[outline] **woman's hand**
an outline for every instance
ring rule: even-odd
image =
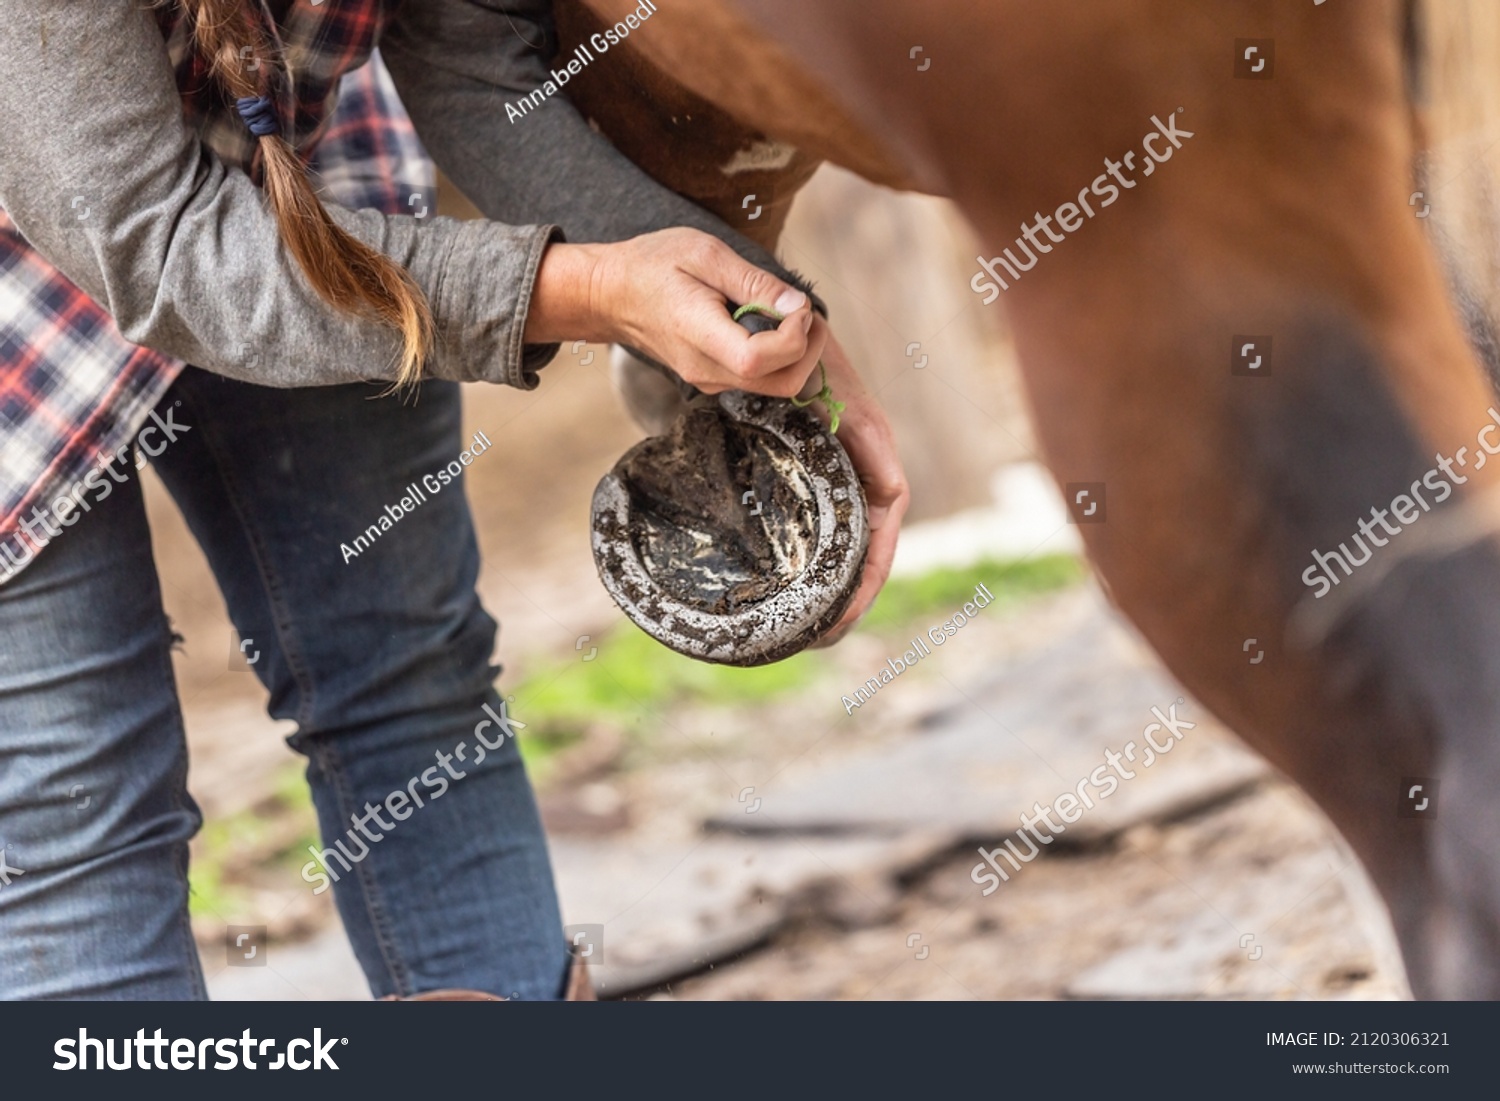
[[[677,227],[609,245],[551,245],[538,272],[523,336],[527,343],[549,343],[575,339],[624,344],[637,349],[676,371],[682,378],[707,394],[737,389],[778,397],[796,397],[814,372],[827,338],[826,325],[813,326],[815,315],[805,294],[749,263],[716,238],[696,230]],[[770,305],[785,316],[777,330],[752,335],[732,320],[726,302]]]
[[[889,577],[902,520],[910,504],[910,492],[891,427],[881,407],[867,390],[840,345],[830,334],[822,354],[833,399],[846,404],[841,413],[837,438],[848,453],[864,487],[871,534],[864,573],[859,588],[841,620],[817,645],[829,646],[841,639],[866,612]],[[809,397],[821,388],[820,379],[814,375],[802,397]],[[809,408],[828,419],[821,402],[814,402]],[[813,332],[827,324],[819,317]]]

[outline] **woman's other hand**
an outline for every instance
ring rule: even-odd
[[[890,575],[902,520],[910,504],[910,491],[890,423],[878,402],[865,386],[836,339],[829,335],[823,353],[828,385],[834,399],[844,404],[836,437],[847,452],[864,487],[871,535],[861,585],[838,624],[819,642],[820,647],[834,644],[850,630],[869,608]],[[820,388],[820,379],[814,378],[807,388],[809,397]],[[814,402],[809,408],[826,418],[827,414],[821,402]],[[820,317],[814,331],[825,324]]]

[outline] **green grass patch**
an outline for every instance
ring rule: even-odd
[[[808,651],[778,663],[748,670],[697,662],[667,649],[635,626],[625,622],[598,641],[598,652],[591,661],[576,658],[545,668],[514,689],[513,714],[529,726],[519,734],[520,746],[529,764],[540,763],[576,737],[577,727],[590,721],[605,721],[632,728],[665,708],[682,704],[749,705],[785,696],[810,685],[831,662],[825,651]],[[938,613],[950,614],[972,596],[977,583],[983,581],[1001,604],[1071,585],[1084,576],[1084,566],[1070,554],[1017,561],[988,560],[964,568],[945,568],[889,582],[858,630],[881,633],[910,625]]]
[[[860,625],[860,630],[879,632],[911,625],[913,621],[938,613],[950,614],[972,599],[977,585],[982,581],[994,595],[997,605],[1062,588],[1077,582],[1085,575],[1085,568],[1079,559],[1071,555],[1057,554],[1032,559],[1016,560],[985,560],[971,566],[935,569],[920,576],[890,580]]]
[[[209,914],[223,917],[237,912],[246,895],[244,888],[232,881],[247,869],[268,863],[286,864],[294,862],[299,869],[306,861],[306,846],[318,839],[316,817],[301,765],[289,764],[276,775],[271,796],[260,804],[223,819],[207,821],[196,840],[189,869],[189,905],[191,915]],[[287,817],[295,818],[302,825],[296,842],[285,844]]]
[[[590,662],[574,658],[530,677],[515,689],[514,712],[522,721],[544,725],[560,721],[579,722],[595,719],[626,722],[674,704],[709,701],[726,705],[758,702],[803,687],[816,676],[819,655],[806,653],[776,664],[752,669],[740,669],[699,662],[673,652],[631,624],[622,624],[600,640],[597,654]]]

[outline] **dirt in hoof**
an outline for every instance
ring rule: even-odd
[[[663,589],[680,602],[712,614],[728,614],[776,595],[807,568],[817,543],[817,505],[808,478],[790,449],[770,433],[732,418],[715,404],[704,404],[679,420],[670,434],[647,441],[624,460],[617,470],[629,494],[631,511],[629,535],[645,569]]]

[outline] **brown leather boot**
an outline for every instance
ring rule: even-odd
[[[571,960],[564,1000],[573,1001],[598,1001],[597,995],[594,989],[588,968],[580,957],[574,955]]]
[[[509,999],[478,991],[459,989],[442,989],[409,996],[388,995],[378,1000],[385,1001],[504,1001]]]
[[[479,991],[460,989],[441,989],[404,997],[393,995],[384,996],[380,1001],[508,1001],[503,997]],[[570,1001],[598,1001],[585,964],[579,957],[571,958],[564,999]]]

